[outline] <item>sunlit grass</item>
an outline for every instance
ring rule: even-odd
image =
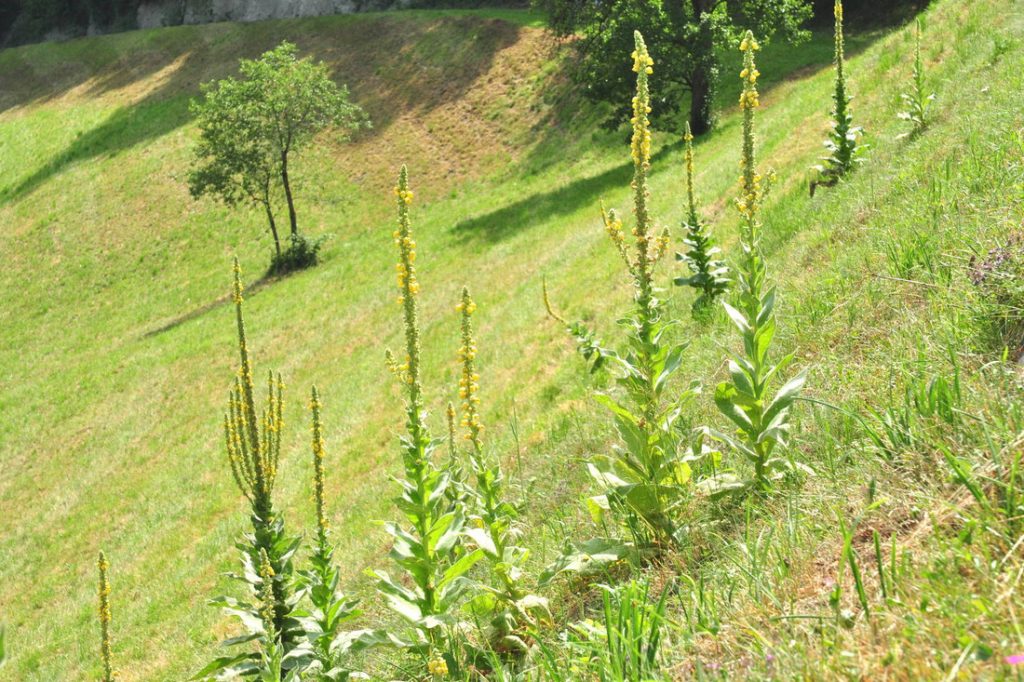
[[[764,213],[764,242],[785,314],[775,343],[811,370],[811,397],[861,413],[902,405],[904,383],[963,370],[965,431],[928,417],[897,462],[879,459],[857,421],[810,403],[797,409],[801,435],[794,448],[819,475],[769,509],[732,510],[740,525],[705,539],[717,558],[683,572],[708,584],[704,622],[682,606],[696,590],[668,600],[669,619],[687,624],[666,654],[665,667],[685,672],[696,661],[744,674],[940,677],[957,665],[967,674],[999,676],[1001,656],[1024,648],[1009,623],[1013,598],[998,600],[1020,554],[992,568],[972,555],[1003,561],[1002,542],[963,532],[989,524],[953,484],[940,445],[979,462],[1014,451],[1020,408],[1011,406],[1015,381],[981,368],[999,355],[975,342],[964,266],[1019,223],[1022,172],[1020,15],[991,0],[967,6],[945,1],[927,14],[924,60],[940,94],[928,132],[911,143],[893,140],[904,128],[895,116],[913,48],[912,30],[848,37],[849,73],[857,115],[871,133],[868,160],[851,181],[808,199],[806,182],[828,122],[831,41],[824,33],[796,51],[777,43],[764,52],[760,157],[779,174]],[[282,36],[339,63],[339,77],[368,98],[379,68],[413,86],[420,75],[381,55],[360,71],[335,43],[349,20],[303,20],[244,26],[191,27],[3,51],[0,79],[26,80],[23,103],[0,113],[0,214],[7,240],[0,289],[8,293],[0,310],[0,557],[0,602],[12,679],[80,679],[98,675],[93,558],[101,545],[117,568],[112,637],[122,680],[184,679],[198,668],[228,625],[205,601],[229,588],[218,574],[233,567],[228,547],[243,526],[242,503],[225,469],[219,418],[234,363],[234,332],[227,298],[232,253],[256,273],[269,257],[258,217],[188,200],[183,182],[192,130],[182,112],[198,81],[233,69],[234,58]],[[513,480],[535,477],[526,540],[538,565],[561,549],[562,532],[589,533],[578,499],[587,489],[579,460],[613,441],[561,330],[547,322],[539,292],[545,275],[561,309],[609,333],[628,285],[600,224],[598,202],[625,209],[630,199],[623,133],[579,129],[593,114],[557,110],[544,83],[533,84],[525,101],[514,96],[530,74],[548,69],[535,29],[480,27],[479,69],[462,72],[452,93],[423,108],[412,98],[380,133],[352,151],[326,143],[302,163],[301,213],[312,234],[331,233],[322,267],[256,289],[246,304],[253,349],[285,377],[285,420],[304,425],[303,405],[314,380],[325,400],[328,512],[350,590],[371,597],[361,570],[381,560],[387,539],[373,520],[388,517],[395,435],[403,421],[399,393],[386,374],[382,348],[402,345],[394,318],[389,159],[406,158],[425,202],[416,209],[424,315],[424,384],[453,388],[425,396],[434,427],[443,432],[443,406],[456,395],[457,297],[464,283],[474,291],[480,368],[489,380],[483,418]],[[880,531],[886,566],[893,533],[903,607],[885,605],[826,644],[816,624],[833,613],[827,600],[843,551],[836,513]],[[697,143],[698,181],[710,221],[728,256],[735,245],[739,123],[727,75],[720,130]],[[680,240],[685,204],[681,144],[656,131],[651,180],[654,216]],[[286,434],[277,496],[293,528],[314,527],[307,433],[297,426]],[[692,340],[683,374],[710,384],[723,376],[721,345],[728,321],[719,318],[702,331],[688,321],[679,332]],[[113,59],[139,79],[76,91],[50,87],[66,62],[86,73],[108,70]],[[189,50],[207,57],[182,64],[170,90],[135,98],[166,58]],[[877,600],[871,552],[854,536],[868,597]],[[669,303],[678,318],[688,318],[691,295],[676,289]],[[847,573],[840,606],[855,609],[858,599]],[[716,420],[709,399],[701,399],[693,417]],[[422,50],[439,38],[411,31]],[[368,621],[383,612],[370,597]]]

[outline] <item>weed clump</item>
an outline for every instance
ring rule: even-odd
[[[684,242],[690,249],[684,254],[676,253],[676,259],[685,263],[691,271],[691,276],[675,278],[674,283],[678,286],[688,286],[697,290],[700,294],[693,304],[694,317],[700,318],[710,310],[715,299],[726,292],[729,286],[729,270],[724,261],[715,258],[721,251],[714,243],[706,226],[699,216],[696,204],[694,188],[694,171],[693,136],[687,122],[684,135],[687,184],[687,214],[683,224],[685,232]]]
[[[936,97],[935,93],[927,93],[923,64],[921,54],[922,23],[919,18],[916,24],[914,62],[911,84],[912,88],[910,92],[901,93],[901,99],[906,107],[905,111],[898,113],[898,118],[907,121],[911,124],[911,130],[900,137],[914,137],[924,131],[928,124],[928,113],[932,104]]]
[[[1015,360],[1024,357],[1024,233],[1018,232],[1009,237],[1004,245],[992,249],[982,258],[972,257],[969,264],[968,276],[978,291],[980,300],[976,310],[980,319],[989,332],[994,344],[998,344]]]
[[[288,246],[282,251],[272,255],[270,267],[267,274],[279,276],[309,268],[318,264],[320,259],[319,254],[328,236],[324,235],[314,238],[299,234],[291,234],[289,238]]]
[[[843,8],[841,0],[836,0],[834,7],[835,26],[834,31],[834,55],[835,77],[832,117],[832,129],[824,143],[828,155],[822,158],[822,163],[815,167],[819,177],[810,183],[810,192],[813,197],[817,185],[833,186],[844,176],[854,169],[865,146],[858,144],[864,129],[853,125],[853,118],[850,108],[851,98],[848,94],[845,67],[845,45],[843,29]]]

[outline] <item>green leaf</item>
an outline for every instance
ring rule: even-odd
[[[611,509],[606,495],[598,495],[587,498],[585,502],[587,508],[594,523],[600,525],[604,523],[605,513]]]
[[[790,406],[795,401],[806,381],[806,372],[802,372],[782,386],[777,393],[775,397],[766,409],[763,415],[763,421],[770,424],[774,419],[776,415]]]
[[[741,429],[747,432],[752,431],[753,427],[752,423],[747,415],[736,403],[739,395],[735,387],[723,381],[716,388],[714,398],[715,404],[721,412]]]
[[[745,335],[751,331],[751,328],[743,314],[728,303],[722,303],[728,315],[741,333]]]
[[[422,596],[418,593],[395,582],[386,572],[380,571],[372,571],[370,574],[378,580],[377,589],[386,595],[391,595],[409,602],[414,603],[418,601]]]
[[[776,288],[772,287],[762,300],[761,307],[758,313],[756,322],[759,327],[765,325],[771,316],[776,302]]]
[[[463,575],[471,569],[474,564],[484,557],[484,550],[478,549],[467,553],[449,567],[445,572],[437,587],[441,589],[457,578]]]
[[[595,460],[586,464],[588,472],[596,483],[603,488],[608,489],[613,489],[629,485],[629,482],[621,478],[611,471],[599,467],[598,464],[611,464],[611,462],[603,462],[595,457]]]
[[[628,409],[616,401],[611,396],[601,393],[594,395],[594,400],[607,408],[617,416],[625,420],[635,424],[637,421],[637,417],[631,413]]]
[[[363,629],[352,631],[344,631],[337,634],[329,645],[329,650],[332,654],[343,655],[349,653],[356,653],[380,646],[396,646],[402,643],[397,638],[382,630]]]
[[[647,436],[644,432],[636,423],[616,415],[615,422],[621,437],[627,448],[634,456],[641,460],[645,460],[648,448]]]
[[[750,375],[747,371],[734,361],[730,360],[728,364],[729,372],[736,390],[753,398],[754,394],[754,389]]]
[[[660,392],[668,378],[681,366],[682,359],[688,344],[678,344],[669,351],[665,361],[664,366],[654,383],[654,391]]]
[[[237,656],[216,658],[193,676],[190,680],[226,679],[244,674],[259,671],[259,666],[254,662],[258,660],[258,654],[251,652]]]
[[[753,346],[754,356],[758,363],[764,363],[772,340],[775,332],[776,327],[774,319],[770,319],[758,328],[753,340]]]
[[[745,491],[749,488],[750,483],[741,480],[733,474],[723,473],[715,476],[706,478],[700,481],[697,487],[711,498],[716,499],[729,495],[741,493]]]
[[[601,571],[611,565],[626,558],[632,550],[631,545],[618,539],[600,538],[595,538],[584,543],[572,551],[564,553],[543,571],[539,577],[538,584],[544,586],[548,584],[557,576],[567,572],[583,574],[589,574]]]
[[[439,517],[429,529],[426,539],[426,546],[438,553],[442,553],[454,545],[461,530],[461,514],[457,512],[450,512]]]

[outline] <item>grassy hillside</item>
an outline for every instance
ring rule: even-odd
[[[257,214],[190,200],[183,181],[194,133],[186,109],[200,82],[232,72],[239,57],[252,57],[285,37],[329,64],[374,120],[374,129],[350,146],[325,139],[300,160],[299,218],[312,234],[331,233],[322,267],[255,288],[247,301],[250,341],[258,371],[280,370],[288,383],[280,499],[291,528],[312,528],[307,389],[315,382],[326,404],[329,512],[352,591],[365,596],[372,621],[382,610],[361,571],[383,565],[387,538],[374,521],[391,516],[389,475],[398,472],[395,436],[404,419],[400,395],[383,364],[383,347],[401,345],[394,301],[391,187],[399,165],[408,162],[418,200],[414,206],[423,290],[425,381],[435,429],[440,434],[443,405],[454,397],[459,346],[454,304],[464,283],[475,291],[484,416],[511,472],[530,490],[527,543],[539,568],[558,551],[564,537],[587,538],[594,531],[579,500],[587,490],[581,457],[607,448],[613,433],[589,393],[607,379],[586,377],[562,330],[545,317],[539,288],[546,277],[557,307],[612,337],[614,320],[630,303],[615,250],[606,242],[598,206],[628,207],[630,168],[623,132],[598,128],[599,111],[582,104],[561,75],[559,55],[532,16],[404,13],[145,31],[0,52],[0,222],[6,227],[5,267],[0,268],[0,620],[8,623],[11,680],[75,680],[96,677],[94,554],[105,548],[113,566],[115,653],[122,680],[185,680],[211,653],[230,623],[204,602],[232,587],[221,574],[235,566],[230,544],[246,522],[221,446],[221,410],[236,366],[232,313],[226,297],[233,254],[253,282],[266,266],[270,245]],[[869,131],[870,156],[851,180],[808,197],[807,174],[825,136],[832,75],[829,34],[798,49],[770,45],[759,64],[766,84],[759,116],[759,155],[779,175],[765,217],[770,272],[781,288],[779,344],[810,370],[808,394],[857,415],[872,409],[906,425],[887,458],[854,417],[806,402],[799,409],[795,456],[817,471],[803,484],[766,505],[747,505],[725,513],[732,520],[699,532],[690,552],[658,575],[678,574],[705,585],[703,603],[685,579],[669,605],[673,623],[665,648],[667,674],[954,679],[1013,677],[1003,656],[1024,651],[1016,606],[1023,562],[1014,531],[979,513],[980,503],[965,495],[941,453],[948,449],[982,477],[997,479],[1006,462],[1020,461],[1022,435],[1020,377],[986,335],[966,265],[1020,226],[1024,198],[1024,9],[1019,0],[941,1],[927,12],[924,56],[937,95],[936,122],[920,139],[894,140],[906,127],[895,117],[914,45],[908,29],[852,36],[850,65],[856,121]],[[736,245],[737,89],[731,55],[720,128],[697,146],[699,194],[727,253]],[[838,576],[854,614],[860,610],[848,573],[840,574],[838,515],[856,522],[855,548],[870,567],[872,529],[898,569],[900,599],[880,601],[874,573],[866,578],[876,612],[834,627],[829,595]],[[683,374],[711,386],[725,375],[723,347],[737,343],[724,315],[702,326],[688,320],[690,294],[671,290],[671,308],[688,321],[678,333],[691,341]],[[679,240],[684,187],[678,140],[655,135],[652,198],[655,217]],[[934,377],[959,378],[958,418],[951,425],[916,408],[904,415],[905,387],[926,386]],[[552,594],[558,619],[579,618],[594,592],[558,588]],[[693,424],[721,423],[706,393],[692,404]],[[721,511],[695,503],[693,518],[722,520]],[[661,283],[678,274],[675,263],[661,271]]]

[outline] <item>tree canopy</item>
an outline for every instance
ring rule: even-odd
[[[695,135],[710,130],[713,120],[712,101],[718,75],[720,50],[727,45],[738,44],[741,32],[750,29],[764,42],[776,32],[791,40],[801,40],[806,34],[802,26],[812,15],[810,0],[611,0],[597,4],[591,0],[535,0],[535,4],[547,13],[552,30],[562,35],[580,34],[577,44],[581,57],[576,78],[594,100],[621,103],[620,93],[628,90],[632,76],[629,62],[620,57],[631,50],[633,31],[638,30],[645,36],[650,53],[658,67],[660,88],[653,104],[652,120],[664,126],[669,120],[682,129],[684,107],[689,103],[688,120]],[[618,120],[628,119],[628,108],[622,107],[616,110]]]

